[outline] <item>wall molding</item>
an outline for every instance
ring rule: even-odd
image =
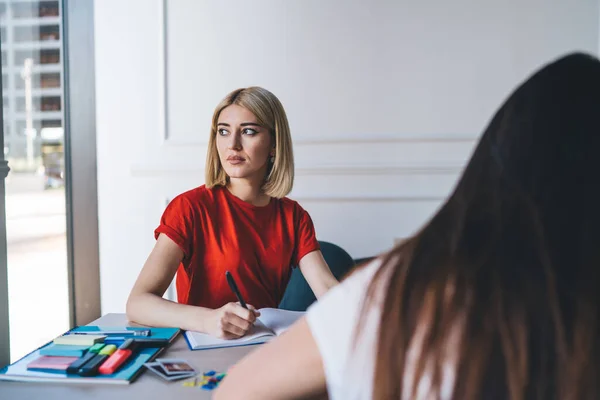
[[[359,175],[363,176],[386,175],[416,175],[420,174],[433,175],[452,175],[460,173],[464,166],[456,164],[441,164],[437,165],[429,164],[418,165],[417,163],[412,165],[350,166],[338,165],[306,167],[296,167],[295,173],[296,177],[307,176],[339,176],[350,175],[355,176]],[[204,177],[205,168],[179,165],[169,165],[162,163],[156,163],[148,164],[140,163],[130,165],[130,173],[132,177],[144,178],[149,177],[159,178],[164,177],[182,176],[187,176],[191,175]]]
[[[370,136],[363,134],[357,135],[349,135],[337,137],[301,137],[293,140],[293,145],[305,146],[310,145],[329,146],[343,144],[355,144],[359,145],[368,144],[412,143],[473,143],[477,141],[480,137],[474,135],[450,133],[446,134],[434,133],[396,133],[384,135]],[[170,138],[167,140],[168,135],[167,132],[168,127],[165,127],[165,140],[161,143],[165,147],[171,147],[175,148],[182,147],[206,147],[208,144],[208,140],[186,140],[179,138]],[[191,133],[187,135],[192,138],[199,133]]]
[[[291,198],[292,198],[302,204],[311,202],[328,203],[380,203],[415,202],[439,202],[447,198],[447,196],[412,196],[408,195],[404,196],[330,196],[320,196],[318,195],[314,196],[298,195],[298,196],[291,194]]]
[[[314,195],[308,195],[302,194],[296,195],[292,193],[290,196],[292,199],[301,203],[348,203],[372,203],[425,202],[439,202],[446,199],[448,195],[432,195],[428,196],[408,195],[384,195],[380,196],[376,195],[350,195],[346,196],[340,195],[324,195],[320,194]],[[171,197],[160,196],[164,199],[166,199],[165,204],[160,208],[161,212],[166,208],[170,201]]]

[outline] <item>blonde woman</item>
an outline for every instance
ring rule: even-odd
[[[210,334],[222,338],[236,338],[245,335],[259,314],[256,309],[264,307],[277,307],[284,293],[291,274],[291,266],[298,266],[318,299],[337,283],[321,254],[310,215],[297,203],[285,197],[291,191],[294,178],[294,163],[289,125],[282,104],[271,92],[258,86],[233,91],[223,99],[214,112],[208,147],[205,184],[177,196],[168,205],[154,233],[157,240],[132,290],[127,303],[127,314],[130,321],[153,326],[174,326]],[[225,271],[230,271],[235,278],[243,299],[249,303],[247,308],[240,306],[226,279]],[[176,273],[177,303],[162,299],[163,295]]]

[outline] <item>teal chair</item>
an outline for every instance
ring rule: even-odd
[[[279,308],[288,310],[299,311],[305,311],[316,299],[313,293],[301,272],[299,268],[294,268],[289,282],[281,302]],[[335,277],[340,280],[354,267],[355,263],[351,256],[345,250],[338,246],[329,242],[319,241],[322,253],[324,258]]]

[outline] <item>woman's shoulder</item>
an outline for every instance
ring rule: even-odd
[[[217,193],[220,189],[216,187],[208,189],[204,184],[195,188],[186,191],[177,195],[171,202],[181,204],[186,204],[193,208],[201,208],[210,204],[216,201],[218,197]]]
[[[299,202],[288,197],[284,197],[279,199],[275,199],[280,205],[281,208],[287,211],[294,213],[294,214],[299,213],[305,213],[306,211],[300,204]]]

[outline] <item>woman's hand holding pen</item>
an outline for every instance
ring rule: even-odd
[[[250,329],[260,314],[254,307],[245,302],[240,292],[233,276],[229,271],[226,271],[226,279],[232,291],[238,299],[238,303],[229,302],[220,308],[213,311],[213,317],[210,322],[207,330],[209,334],[224,339],[234,339],[244,336]]]
[[[212,317],[207,327],[208,333],[216,337],[224,339],[235,339],[244,336],[250,329],[260,314],[254,307],[249,304],[247,309],[243,307],[238,303],[230,302],[217,309],[213,310]]]

